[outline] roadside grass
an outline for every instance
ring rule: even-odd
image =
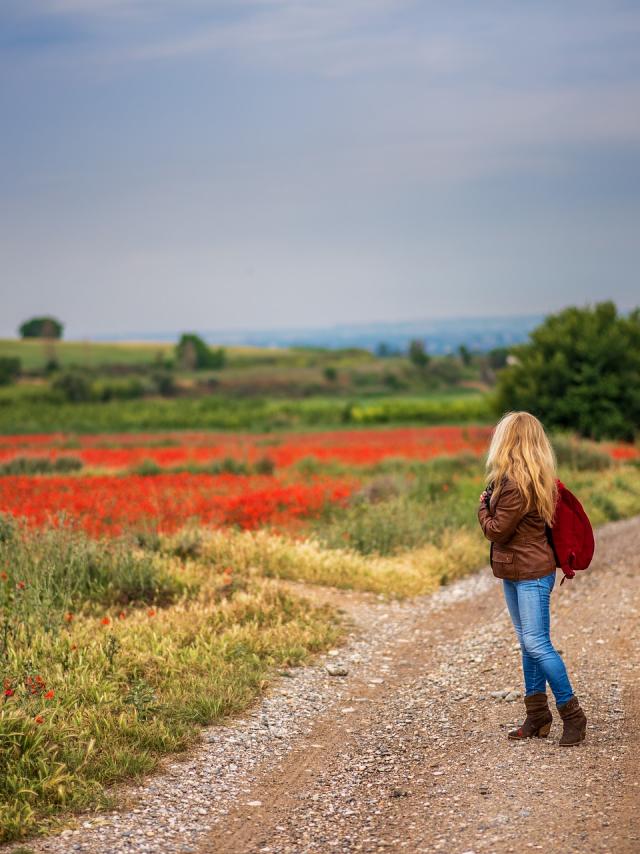
[[[337,641],[340,631],[334,612],[281,590],[249,569],[215,572],[188,558],[136,551],[145,567],[152,566],[171,592],[180,594],[166,608],[142,601],[156,602],[154,587],[150,596],[138,596],[122,605],[122,585],[82,577],[82,567],[97,567],[90,559],[94,545],[75,534],[72,548],[77,551],[68,583],[58,570],[69,566],[68,532],[53,530],[43,534],[56,554],[46,565],[39,562],[44,550],[30,540],[41,540],[41,534],[6,532],[0,547],[0,565],[4,566],[0,582],[3,597],[0,657],[3,678],[0,711],[0,841],[5,842],[52,829],[72,811],[109,804],[107,786],[152,771],[162,755],[183,750],[197,738],[199,728],[242,709],[265,688],[273,668],[301,664],[313,653]]]
[[[218,568],[229,563],[244,570],[254,568],[267,578],[279,578],[341,588],[367,591],[389,597],[404,598],[428,593],[481,565],[483,556],[486,552],[481,536],[475,532],[453,531],[443,534],[440,545],[429,544],[391,556],[365,555],[352,548],[325,548],[318,540],[313,538],[296,541],[263,530],[257,532],[215,531],[206,534],[201,545],[203,560]]]
[[[477,525],[476,508],[483,482],[481,465],[478,460],[452,457],[424,463],[407,462],[395,464],[395,479],[376,484],[375,478],[361,493],[355,495],[350,506],[337,512],[329,509],[325,518],[313,528],[306,538],[293,539],[264,529],[256,532],[184,530],[172,538],[163,538],[161,547],[171,553],[187,548],[218,570],[227,564],[245,571],[253,569],[268,577],[367,591],[387,597],[400,598],[425,594],[488,563],[488,546]],[[615,465],[609,469],[593,471],[560,470],[561,479],[579,496],[594,525],[640,513],[640,470],[635,466]]]

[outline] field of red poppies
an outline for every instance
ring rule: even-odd
[[[75,438],[61,434],[0,437],[0,463],[76,460],[80,470],[69,475],[7,474],[0,479],[0,511],[22,516],[38,526],[62,517],[91,534],[117,534],[150,526],[167,534],[189,521],[211,526],[233,525],[250,530],[267,524],[278,529],[294,526],[302,519],[318,516],[326,504],[343,503],[360,484],[360,477],[368,468],[391,458],[422,460],[465,452],[478,455],[485,449],[489,433],[487,428],[432,427],[424,428],[342,431],[273,435],[185,433],[83,436]]]
[[[326,505],[344,502],[375,467],[389,460],[427,461],[437,457],[467,453],[480,456],[488,446],[490,427],[437,427],[331,431],[273,435],[267,434],[182,433],[89,435],[42,434],[0,437],[0,463],[8,473],[24,465],[52,464],[53,472],[44,476],[38,473],[9,473],[0,478],[0,511],[25,518],[35,526],[65,519],[93,536],[151,529],[169,534],[190,521],[216,527],[231,525],[248,530],[267,525],[279,530],[295,528],[303,520],[317,517]],[[612,445],[605,448],[614,459],[628,459],[638,455],[637,447]],[[72,460],[78,471],[60,476],[54,466]]]

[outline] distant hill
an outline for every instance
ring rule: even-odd
[[[197,332],[211,344],[226,345],[273,346],[279,347],[304,346],[331,348],[357,347],[375,351],[382,343],[391,351],[405,351],[410,340],[418,338],[426,342],[428,351],[434,354],[444,354],[455,351],[462,344],[475,351],[486,351],[496,347],[507,346],[525,341],[531,330],[543,320],[543,315],[521,315],[508,317],[455,318],[359,324],[347,324],[321,328],[288,328],[265,330],[188,330]],[[126,340],[175,342],[182,330],[154,333],[131,332],[125,335],[103,336],[96,340]]]

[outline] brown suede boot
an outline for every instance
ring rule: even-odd
[[[541,692],[524,697],[524,699],[527,715],[523,724],[517,729],[509,732],[508,737],[511,739],[521,739],[535,737],[546,738],[550,731],[552,720],[552,715],[548,705],[546,693]]]
[[[573,696],[566,704],[557,707],[560,715],[563,721],[563,733],[559,743],[562,746],[573,746],[578,744],[585,739],[586,733],[587,717],[581,708],[577,697]]]

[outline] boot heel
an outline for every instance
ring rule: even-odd
[[[551,727],[551,723],[548,723],[539,728],[535,735],[540,738],[545,738],[549,735]]]

